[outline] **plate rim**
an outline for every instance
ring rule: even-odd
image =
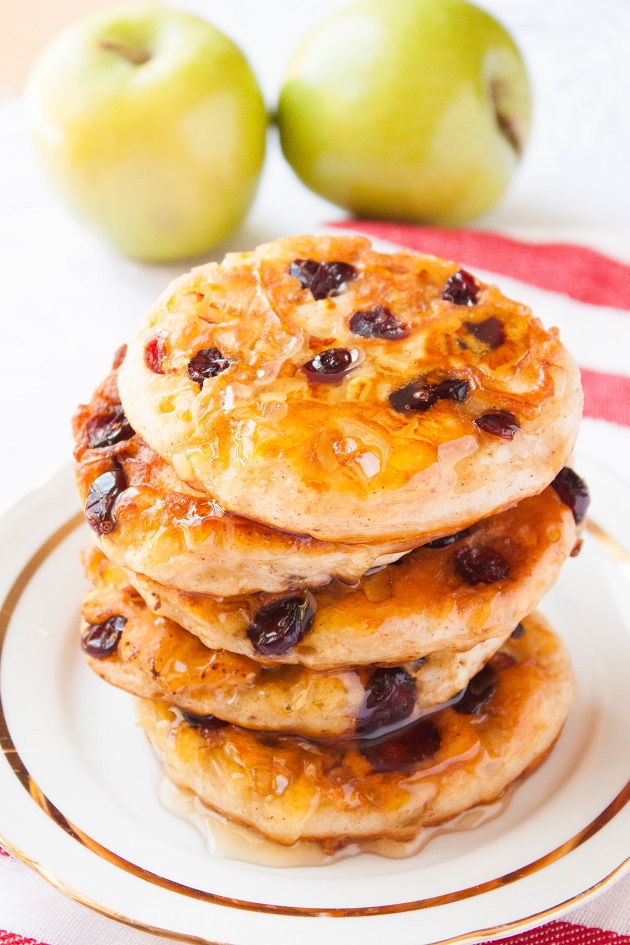
[[[533,913],[529,916],[445,938],[432,940],[431,945],[469,945],[523,932],[562,915],[572,908],[584,904],[603,892],[630,871],[630,856],[605,877],[581,892],[553,906]],[[66,897],[100,915],[126,926],[175,942],[180,941],[192,945],[229,945],[226,942],[155,926],[122,914],[80,893],[20,850],[0,833],[0,843],[7,852],[31,869]],[[309,915],[300,918],[315,918],[319,916]],[[330,918],[342,918],[345,916],[333,916]]]
[[[153,873],[126,860],[85,835],[69,821],[47,798],[32,779],[13,743],[6,724],[0,691],[0,746],[13,773],[35,803],[56,825],[90,851],[118,869],[123,869],[144,881],[179,895],[197,898],[229,910],[238,910],[287,917],[364,918],[414,912],[472,898],[506,886],[551,864],[579,847],[614,819],[630,800],[630,781],[592,822],[563,844],[529,864],[499,878],[449,894],[424,899],[378,906],[339,908],[324,908],[272,905],[236,899],[195,889]],[[618,880],[630,867],[630,855],[595,883],[561,902],[527,916],[434,941],[432,945],[462,945],[524,930],[558,915],[590,899]],[[82,513],[78,512],[64,519],[53,532],[48,526],[45,539],[37,541],[35,550],[29,549],[26,562],[7,577],[9,586],[0,610],[0,656],[14,610],[31,579],[50,554],[84,522]],[[223,945],[217,940],[155,926],[121,913],[84,895],[27,854],[8,838],[0,834],[0,842],[5,849],[40,875],[66,896],[100,914],[137,929],[159,936],[204,945]],[[29,513],[29,505],[57,486],[67,488],[71,467],[66,465],[39,487],[26,494],[6,510],[0,518],[0,528]],[[608,558],[630,568],[630,554],[600,525],[591,523],[588,530]]]

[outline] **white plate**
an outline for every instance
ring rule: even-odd
[[[83,582],[78,553],[89,534],[79,515],[70,470],[65,470],[10,510],[0,522],[0,733],[5,754],[0,759],[0,843],[71,897],[115,919],[182,940],[243,945],[341,945],[390,941],[400,945],[477,941],[534,925],[562,912],[608,885],[630,866],[630,607],[628,603],[630,561],[618,543],[630,534],[630,495],[621,482],[602,470],[582,464],[594,493],[593,518],[603,529],[592,527],[579,558],[567,562],[560,581],[541,608],[569,644],[579,681],[579,697],[555,750],[542,767],[518,788],[500,817],[476,829],[438,836],[413,858],[395,861],[364,855],[328,866],[276,869],[211,857],[194,828],[161,808],[156,795],[160,769],[140,729],[135,726],[131,698],[100,681],[86,666],[77,643],[77,625]]]

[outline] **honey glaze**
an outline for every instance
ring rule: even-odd
[[[208,807],[193,791],[177,785],[165,774],[159,783],[158,794],[160,802],[168,812],[189,822],[201,835],[208,851],[213,857],[235,860],[274,868],[325,866],[366,852],[389,859],[405,859],[418,854],[432,841],[443,835],[477,829],[496,819],[508,808],[514,789],[509,787],[495,802],[477,806],[454,817],[444,824],[430,827],[422,827],[413,840],[401,841],[381,838],[349,843],[336,849],[326,850],[323,844],[314,841],[300,840],[288,846],[275,842],[243,824],[230,820]]]
[[[350,545],[339,542],[320,542],[309,536],[277,530],[227,512],[215,500],[184,483],[170,466],[132,429],[121,405],[117,387],[117,373],[114,369],[95,391],[89,404],[80,406],[73,419],[75,446],[75,476],[83,505],[95,480],[115,467],[122,468],[126,487],[116,500],[111,530],[101,544],[111,560],[185,591],[222,596],[232,596],[261,590],[274,593],[306,583],[312,587],[325,584],[334,576],[353,584],[372,566],[390,561],[413,546],[413,541]]]
[[[210,495],[234,514],[318,539],[353,543],[440,537],[448,523],[462,527],[543,488],[572,450],[581,402],[577,369],[554,330],[546,331],[528,309],[448,262],[407,252],[381,255],[365,239],[340,235],[283,239],[196,270],[172,284],[130,346],[119,376],[121,399],[131,424],[190,486]],[[157,373],[143,355],[158,330],[168,334],[168,354]],[[208,376],[200,376],[198,361],[211,358]]]
[[[465,650],[488,638],[506,635],[554,581],[560,567],[573,548],[577,537],[575,520],[552,486],[536,496],[528,497],[515,506],[477,523],[445,543],[444,539],[419,548],[381,570],[364,576],[353,586],[334,580],[311,591],[317,608],[305,633],[287,640],[290,644],[261,655],[247,631],[260,611],[275,603],[277,595],[257,594],[220,600],[209,595],[187,594],[136,575],[132,579],[147,601],[160,600],[160,612],[198,636],[206,646],[242,653],[267,663],[300,663],[316,670],[377,663],[403,664],[441,649]],[[458,568],[458,558],[469,550],[499,559],[501,567],[476,575],[476,568]]]
[[[257,829],[260,833],[288,846],[301,839],[320,840],[326,848],[380,836],[408,842],[417,837],[419,827],[438,825],[465,811],[496,800],[523,773],[534,768],[545,756],[559,734],[575,694],[575,683],[567,653],[560,641],[538,616],[524,620],[525,636],[510,639],[471,682],[456,704],[440,709],[389,735],[342,741],[316,740],[274,733],[255,733],[233,725],[190,720],[179,710],[160,701],[137,700],[139,719],[172,780],[194,791],[209,807]]]
[[[198,302],[190,309],[188,285],[175,291],[164,317],[173,353],[168,371],[173,386],[188,373],[198,350],[222,351],[229,367],[189,397],[192,412],[204,434],[182,451],[195,476],[208,460],[218,469],[248,463],[255,457],[282,458],[301,470],[301,480],[316,485],[324,481],[362,495],[376,479],[380,488],[400,488],[414,474],[434,464],[438,445],[479,436],[471,421],[487,407],[517,406],[524,418],[535,419],[555,391],[551,367],[558,356],[558,343],[523,306],[506,298],[494,287],[475,282],[475,295],[464,303],[444,293],[453,276],[453,264],[408,253],[393,256],[374,253],[364,239],[337,238],[282,241],[250,254],[230,255],[223,264],[190,275]],[[440,403],[414,404],[398,417],[388,398],[400,388],[401,378],[412,382],[420,376],[435,387],[447,377],[465,386],[466,394],[439,397]],[[352,271],[353,275],[322,296],[299,270],[302,264]],[[381,311],[399,330],[379,332],[364,322]],[[233,292],[236,285],[241,287],[240,311],[247,310],[249,318],[234,319]],[[284,404],[282,427],[267,409],[268,401]],[[295,257],[314,252],[320,262]]]
[[[380,735],[416,720],[423,714],[455,698],[501,643],[501,639],[489,640],[464,653],[446,651],[416,660],[406,667],[350,667],[319,673],[298,665],[266,666],[243,655],[206,648],[199,639],[165,617],[150,610],[129,584],[126,572],[109,562],[101,551],[91,546],[82,553],[87,575],[95,587],[86,596],[82,608],[84,644],[92,669],[108,682],[146,698],[160,698],[195,716],[213,716],[249,729],[293,733],[316,738],[351,738]],[[121,624],[111,650],[94,652],[86,643],[87,636],[103,633],[105,622]]]

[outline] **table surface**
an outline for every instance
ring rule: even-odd
[[[113,351],[130,336],[157,293],[187,265],[146,266],[118,257],[66,213],[44,181],[29,147],[20,100],[6,95],[0,106],[0,276],[3,292],[0,313],[0,386],[3,453],[0,465],[0,509],[44,480],[71,457],[69,419],[77,403],[88,398],[96,380],[105,374]],[[529,239],[568,240],[596,247],[630,263],[630,188],[626,187],[630,142],[627,91],[630,86],[630,5],[624,0],[527,0],[494,0],[484,4],[507,23],[525,53],[534,86],[536,116],[531,143],[520,171],[501,205],[476,225]],[[320,16],[341,4],[335,0],[231,0],[191,0],[180,5],[209,17],[240,42],[258,73],[268,100],[272,102],[291,49]],[[266,165],[254,206],[241,230],[212,256],[220,257],[226,249],[245,249],[269,238],[313,228],[344,214],[302,187],[285,163],[272,132]],[[18,93],[31,59],[46,37],[80,10],[110,5],[99,0],[25,0],[5,5],[0,14],[0,89]],[[580,440],[590,454],[607,448],[622,435],[587,420]],[[53,895],[53,906],[71,922],[72,912]],[[629,887],[614,907],[621,916]],[[80,941],[71,932],[56,941]],[[0,894],[0,929],[4,921]],[[121,932],[118,941],[133,941]],[[52,890],[41,897],[49,902]]]

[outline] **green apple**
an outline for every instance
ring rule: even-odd
[[[58,35],[39,57],[28,80],[26,94],[27,115],[34,141],[48,176],[73,211],[97,229],[117,249],[133,257],[149,260],[177,259],[202,253],[225,239],[242,221],[254,196],[264,157],[267,114],[256,79],[240,50],[210,23],[188,14],[152,4],[114,8],[76,23]]]
[[[505,189],[522,154],[529,128],[531,107],[529,82],[521,55],[508,33],[493,17],[464,0],[363,0],[327,19],[306,39],[291,63],[280,94],[278,121],[284,155],[303,182],[314,191],[354,213],[401,220],[459,224],[488,211]]]

